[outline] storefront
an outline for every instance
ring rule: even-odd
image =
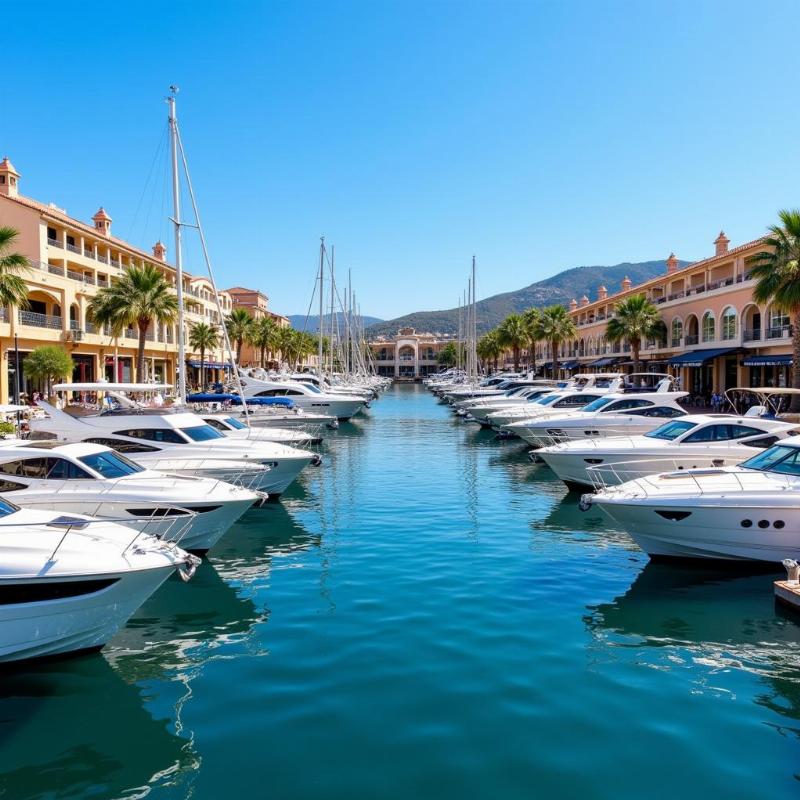
[[[784,388],[791,385],[791,374],[793,359],[791,354],[784,355],[771,355],[749,356],[743,359],[741,364],[749,370],[748,383],[749,387],[769,387]]]
[[[114,372],[115,358],[112,356],[106,356],[104,367],[104,376],[106,381],[113,382],[132,382],[132,358],[127,356],[120,356],[116,359],[117,363],[117,374],[115,378]]]
[[[709,403],[713,392],[737,387],[737,360],[735,356],[740,352],[740,348],[719,348],[691,351],[671,358],[667,363],[681,383],[683,390],[688,391],[694,400]]]
[[[73,365],[72,382],[91,382],[95,381],[95,370],[96,356],[87,354],[72,354]]]

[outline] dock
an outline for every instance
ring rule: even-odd
[[[788,580],[776,580],[774,583],[774,591],[776,599],[783,604],[788,606],[800,612],[800,582]]]

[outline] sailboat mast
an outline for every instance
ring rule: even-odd
[[[323,358],[323,326],[324,304],[324,257],[325,253],[324,236],[322,236],[320,247],[319,280],[319,307],[318,330],[318,359],[317,372],[321,383],[322,380]]]
[[[182,404],[186,404],[186,360],[185,356],[183,282],[180,210],[180,190],[178,166],[178,142],[176,108],[176,95],[179,89],[175,86],[171,86],[168,99],[169,111],[169,124],[171,151],[173,203],[173,220],[175,235],[175,258],[176,284],[178,307],[178,328],[177,332],[178,348],[178,394],[179,400]],[[144,376],[136,376],[141,381]]]
[[[474,372],[476,379],[478,374],[477,353],[477,319],[476,296],[476,258],[473,254],[472,265],[472,327],[471,334],[472,338],[471,351],[471,355]]]
[[[331,286],[330,309],[330,328],[329,351],[329,375],[332,375],[334,371],[334,317],[335,295],[335,248],[332,244],[331,253]],[[336,330],[338,340],[338,324]]]

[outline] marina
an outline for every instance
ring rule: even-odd
[[[218,798],[222,794],[286,797],[405,797],[435,790],[441,797],[515,797],[579,795],[591,798],[634,798],[657,787],[661,796],[793,797],[800,749],[800,629],[791,613],[775,609],[771,583],[779,573],[753,573],[650,562],[629,537],[599,512],[580,513],[576,499],[545,466],[530,464],[526,446],[461,419],[418,384],[390,388],[374,406],[324,438],[324,468],[305,470],[278,503],[248,511],[216,545],[189,583],[170,578],[98,655],[36,666],[4,675],[0,713],[0,788],[9,798],[84,797]]]

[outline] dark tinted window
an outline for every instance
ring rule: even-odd
[[[26,484],[17,483],[8,479],[0,478],[0,492],[5,492],[14,491],[27,488]]]
[[[623,399],[610,404],[601,410],[604,412],[621,411],[632,409],[648,407],[653,405],[652,401],[641,399]]]
[[[229,430],[228,429],[225,424],[218,419],[210,418],[206,420],[207,424],[213,427],[218,430],[223,431]]]
[[[597,399],[600,395],[580,394],[573,395],[569,395],[553,403],[552,408],[577,408],[588,404]]]
[[[652,408],[648,408],[633,410],[629,413],[636,416],[653,417],[670,418],[682,416],[686,414],[686,412],[679,409],[667,407],[654,407]]]
[[[143,468],[114,452],[102,452],[80,457],[80,461],[104,477],[111,479],[118,478],[130,475],[143,471]]]
[[[47,475],[48,479],[58,480],[79,479],[94,479],[91,475],[78,466],[64,459],[56,458],[52,458],[47,461],[52,462],[49,466],[49,470]]]
[[[153,429],[145,428],[143,429],[135,429],[123,430],[114,432],[116,435],[151,441],[169,443],[185,443],[185,439],[174,429],[170,428],[160,429]]]
[[[122,453],[134,453],[159,452],[160,448],[138,443],[130,442],[116,439],[99,437],[93,437],[82,440],[88,443],[93,443],[103,445]]]
[[[729,440],[732,438],[730,425],[718,424],[720,425],[709,425],[687,436],[684,441],[694,443],[700,442],[721,441]]]

